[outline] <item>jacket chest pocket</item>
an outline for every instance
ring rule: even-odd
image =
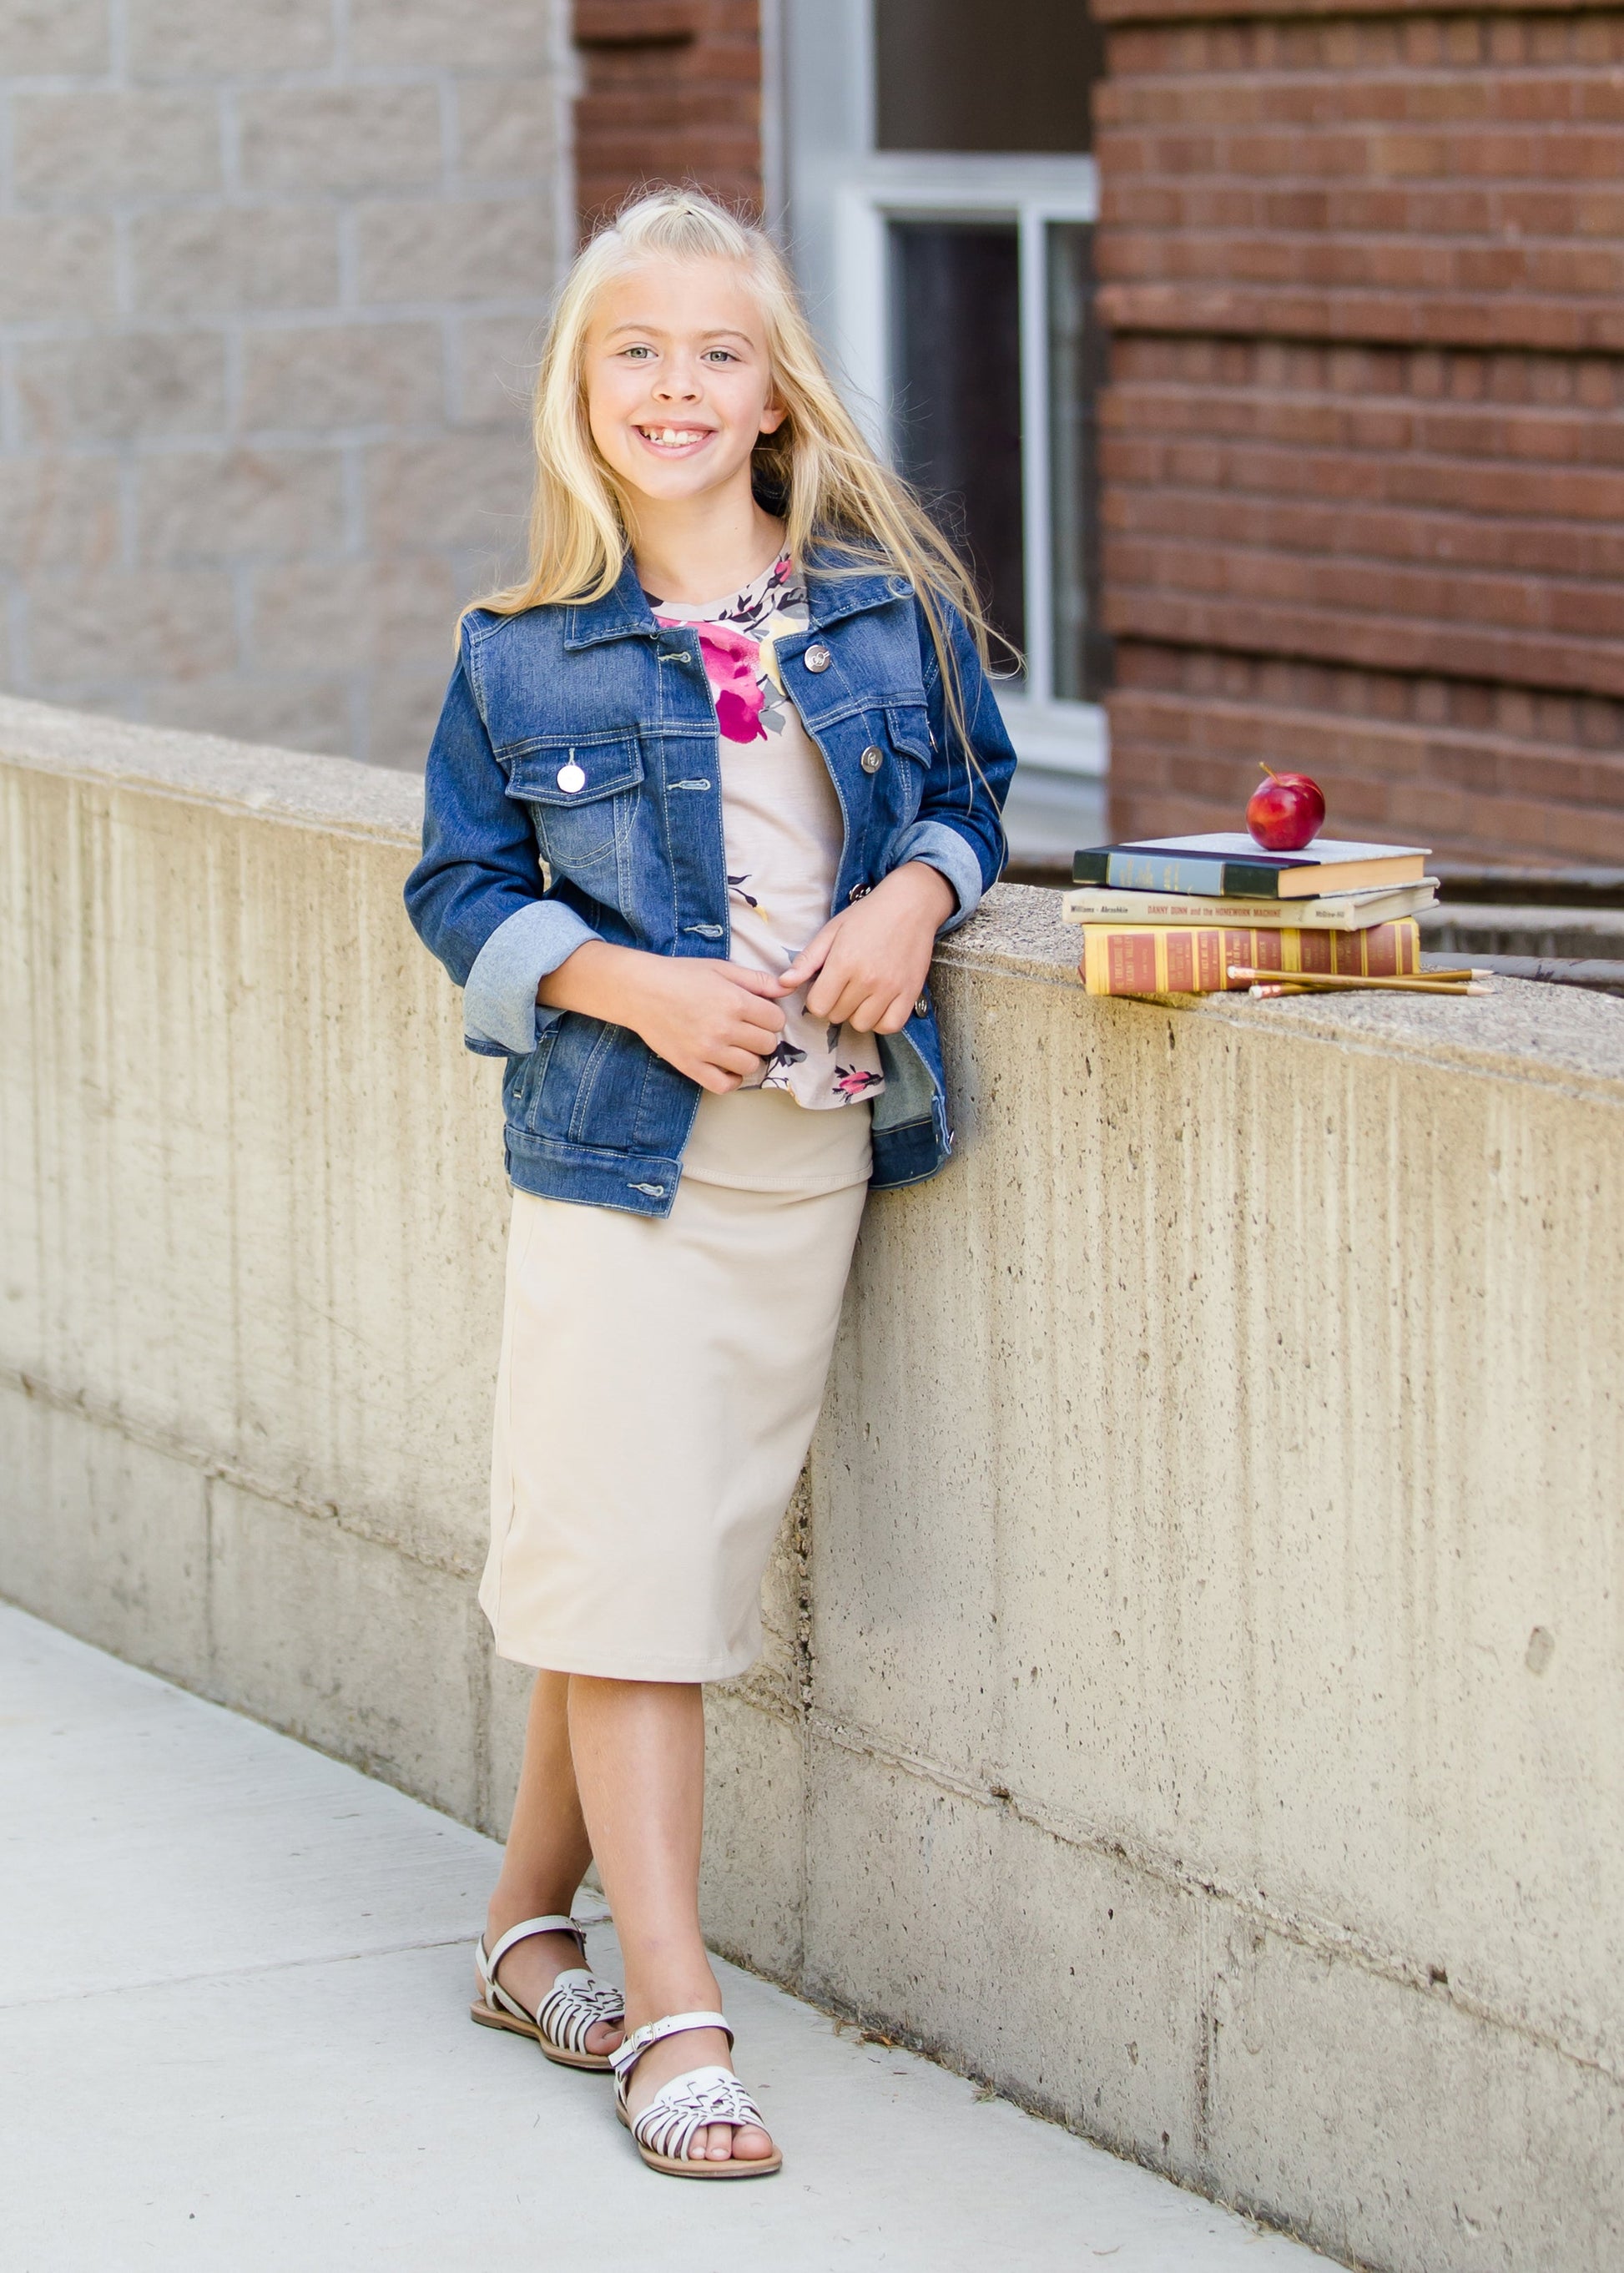
[[[508,760],[508,796],[529,806],[540,848],[551,868],[568,876],[617,856],[632,827],[643,779],[643,763],[636,739],[629,738],[525,750]]]

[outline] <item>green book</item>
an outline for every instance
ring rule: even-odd
[[[1246,834],[1223,832],[1090,848],[1074,854],[1073,881],[1079,885],[1218,897],[1291,899],[1421,881],[1429,849],[1319,838],[1298,852],[1266,852]]]

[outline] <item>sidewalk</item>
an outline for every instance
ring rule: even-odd
[[[347,2273],[373,2264],[404,2273],[511,2266],[562,2273],[612,2263],[633,2273],[830,2272],[838,2268],[1034,2273],[1110,2263],[1113,2273],[1284,2273],[1327,2262],[1024,2114],[925,2061],[843,2035],[824,2016],[731,1967],[718,1969],[747,2075],[786,2149],[785,2173],[761,2184],[704,2188],[645,2173],[611,2114],[609,2084],[547,2066],[527,2044],[469,2025],[470,1954],[497,1852],[487,1840],[288,1738],[191,1697],[0,1604],[0,2137],[5,2142],[4,2262],[12,2273],[107,2273],[199,2267],[214,2273]],[[613,1971],[613,1938],[593,1936],[593,1962]]]

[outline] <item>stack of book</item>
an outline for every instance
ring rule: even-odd
[[[1415,917],[1436,900],[1437,882],[1424,874],[1428,849],[1320,838],[1298,852],[1262,851],[1245,834],[1217,833],[1101,847],[1077,852],[1072,868],[1076,888],[1064,898],[1064,918],[1084,927],[1082,975],[1090,994],[1139,996],[1245,990],[1263,973],[1358,979],[1405,978],[1420,971],[1420,937]]]

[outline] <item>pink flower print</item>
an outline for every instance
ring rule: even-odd
[[[765,695],[759,677],[759,642],[724,625],[708,624],[697,627],[702,656],[716,702],[719,727],[725,739],[742,744],[766,737],[760,720]]]
[[[882,1085],[883,1077],[880,1074],[854,1068],[842,1068],[837,1065],[834,1088],[847,1099],[862,1097],[869,1090]]]
[[[716,691],[716,702],[719,730],[724,738],[734,743],[747,744],[756,739],[767,738],[760,719],[762,699],[759,689],[753,689],[746,695],[728,688]]]

